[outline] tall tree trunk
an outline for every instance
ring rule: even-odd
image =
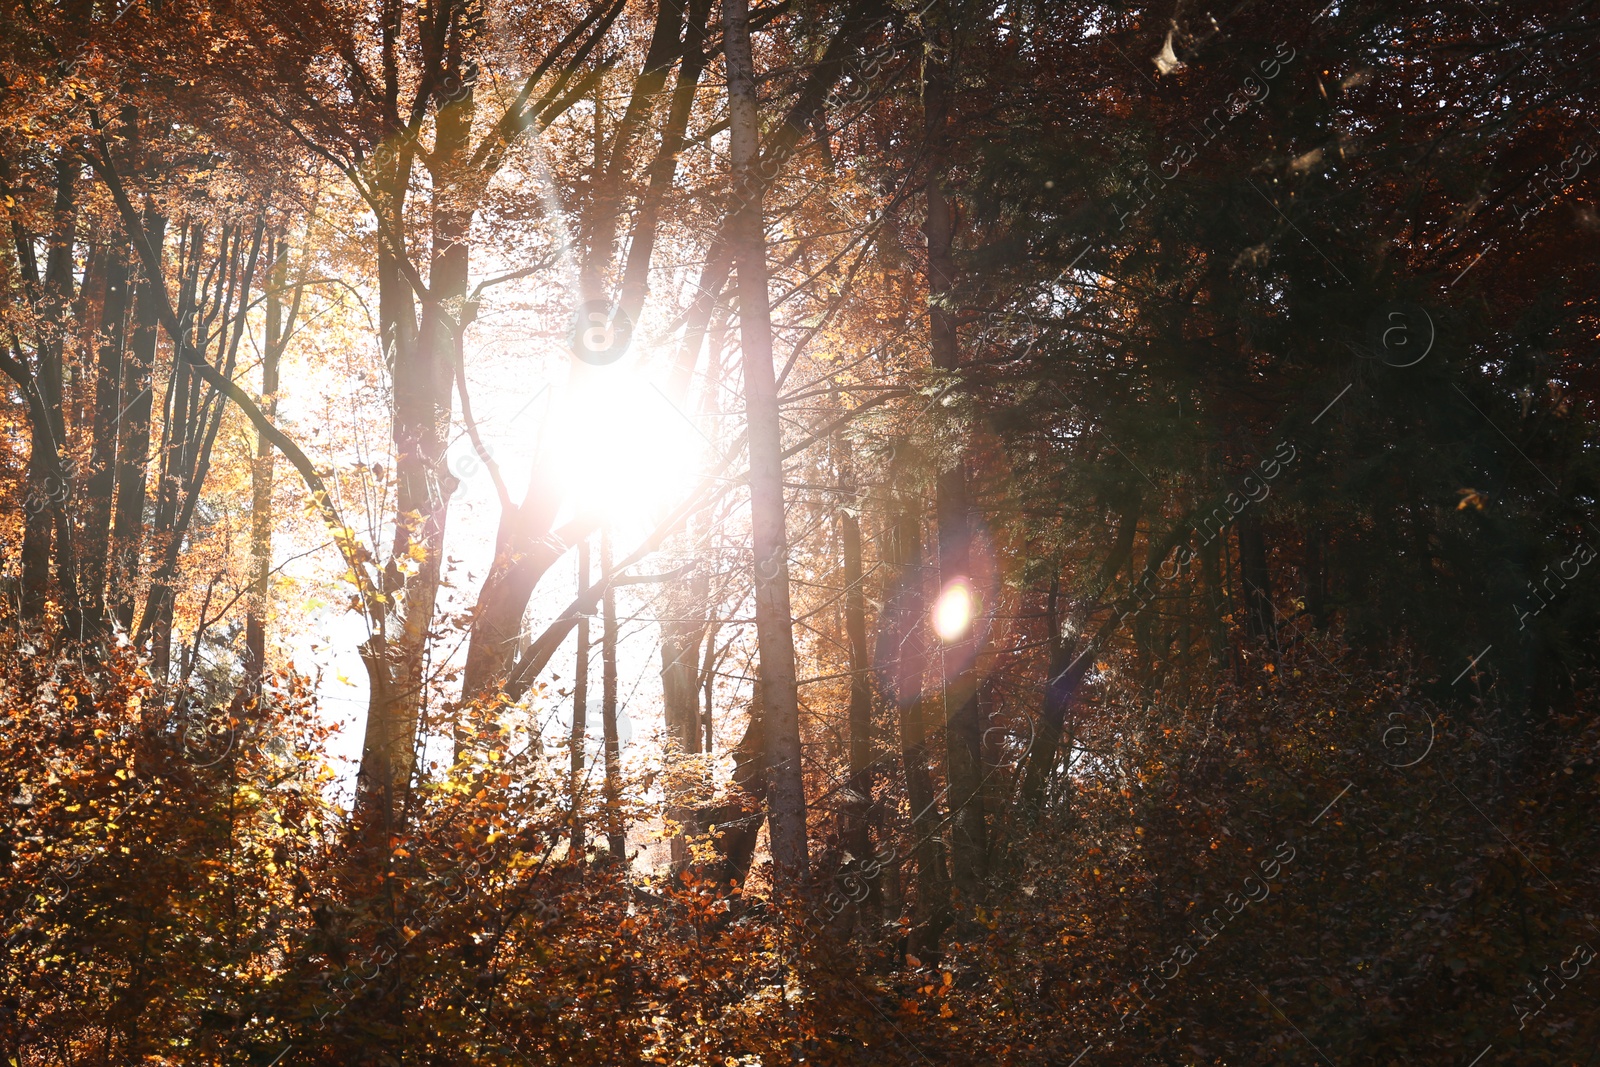
[[[135,288],[133,326],[123,362],[122,394],[127,398],[118,437],[112,586],[115,596],[114,616],[123,631],[130,631],[134,623],[137,583],[145,529],[146,488],[153,403],[153,372],[159,336],[160,277],[152,279],[140,264]],[[159,258],[163,251],[167,219],[150,212],[144,227],[146,239]]]
[[[81,543],[81,586],[85,602],[84,623],[87,634],[99,633],[104,617],[119,432],[121,428],[124,334],[129,302],[129,266],[126,246],[114,243],[108,254],[97,349],[93,447],[85,494],[86,502]]]
[[[604,759],[604,802],[610,858],[615,862],[626,863],[626,838],[620,809],[621,789],[620,748],[618,721],[618,680],[617,657],[618,621],[614,587],[608,583],[602,598],[602,704]],[[610,532],[608,528],[601,533],[601,574],[609,574],[612,567],[612,552]]]
[[[720,627],[715,621],[708,621],[705,637],[705,649],[702,661],[701,683],[703,690],[702,705],[703,751],[707,753],[715,752],[714,719],[714,695],[717,670],[721,662],[721,655],[726,655],[727,645],[719,655],[716,649],[716,641]]]
[[[1259,518],[1247,512],[1239,516],[1236,524],[1239,548],[1241,587],[1248,630],[1252,638],[1275,643],[1276,635],[1271,578],[1269,573],[1265,540]]]
[[[690,579],[671,582],[656,599],[661,609],[661,673],[668,756],[674,767],[667,779],[667,818],[680,825],[680,831],[671,838],[670,847],[673,864],[680,865],[687,860],[687,838],[696,831],[690,799],[698,790],[699,783],[694,780],[694,764],[673,757],[698,754],[701,750],[701,723],[699,702],[701,638],[706,628],[707,579],[699,571]]]
[[[587,255],[579,278],[584,300],[604,299],[622,209],[625,181],[632,168],[633,149],[637,136],[665,88],[668,73],[683,51],[681,39],[685,12],[682,0],[669,0],[658,5],[653,31],[639,75],[635,78],[627,105],[613,132],[608,153],[601,153],[600,122],[602,113],[600,84],[596,85],[595,193],[588,216]]]
[[[169,660],[179,556],[208,477],[210,463],[224,408],[222,394],[214,383],[204,393],[195,382],[181,436],[177,438],[177,466],[163,477],[172,483],[158,532],[166,534],[159,565],[153,573],[150,592],[135,640],[152,639],[157,677],[165,679]],[[211,311],[217,318],[218,367],[213,370],[223,380],[231,383],[249,309],[249,294],[264,237],[265,219],[258,218],[247,257],[243,257],[244,226],[234,226],[231,244],[225,228],[218,248],[217,299]],[[195,335],[204,343],[204,331],[212,315],[196,316]],[[185,379],[196,372],[191,365],[177,368]],[[206,358],[202,349],[197,356],[203,363]]]
[[[570,760],[571,775],[570,798],[572,812],[571,851],[580,856],[586,846],[581,810],[584,791],[584,771],[586,750],[587,708],[589,684],[590,636],[589,618],[586,614],[577,624],[575,677],[574,681]],[[590,578],[590,544],[587,536],[578,545],[577,589],[580,597],[588,591]]]
[[[73,291],[73,249],[76,225],[75,184],[80,161],[65,148],[58,156],[53,220],[42,286],[36,380],[43,407],[42,418],[32,420],[28,476],[29,490],[21,555],[22,617],[25,622],[42,618],[49,588],[52,557],[61,555],[63,546],[55,544],[55,535],[66,532],[64,515],[70,490],[70,471],[64,467],[65,428],[62,403],[64,342],[67,328],[66,318]]]
[[[1317,522],[1308,526],[1303,536],[1305,562],[1304,585],[1304,597],[1305,609],[1316,629],[1323,630],[1327,628],[1328,622],[1327,590],[1327,532],[1325,527]]]
[[[891,679],[892,695],[899,715],[901,763],[911,815],[912,855],[918,869],[910,950],[918,954],[934,954],[949,919],[949,891],[943,843],[939,833],[940,815],[929,766],[923,682],[926,671],[926,602],[923,588],[924,570],[920,510],[914,502],[905,505],[892,523],[888,539],[888,559],[893,585],[886,602],[876,658]]]
[[[871,666],[867,634],[866,609],[860,525],[856,512],[847,507],[840,514],[844,581],[846,589],[844,619],[851,677],[848,711],[848,756],[851,796],[846,810],[843,842],[854,859],[851,868],[862,869],[873,855],[869,824],[874,786],[871,734],[872,703]],[[881,912],[881,890],[877,876],[869,875],[866,882],[866,898],[860,902],[869,916],[876,919]]]
[[[270,608],[270,584],[274,514],[273,502],[275,454],[269,439],[258,431],[256,453],[252,465],[251,589],[247,608],[245,654],[246,684],[251,692],[260,694],[265,665],[267,619]],[[302,289],[296,286],[292,300],[286,300],[288,268],[288,245],[280,240],[274,250],[267,299],[262,365],[261,405],[267,416],[276,417],[281,360],[300,305]]]
[[[735,204],[731,241],[737,270],[747,420],[757,633],[768,749],[768,795],[770,834],[776,886],[797,887],[807,874],[806,816],[788,574],[787,541],[782,480],[782,431],[774,370],[761,190],[758,100],[749,31],[747,0],[723,0],[733,174],[743,202]]]
[[[382,626],[362,648],[371,686],[356,807],[358,824],[387,833],[399,827],[415,767],[415,744],[423,697],[423,671],[442,572],[445,523],[455,481],[445,466],[458,332],[462,330],[469,265],[468,239],[472,214],[468,151],[474,104],[471,87],[464,95],[437,108],[435,148],[428,160],[434,187],[429,283],[419,326],[407,266],[403,263],[404,203],[409,177],[410,156],[403,151],[385,180],[380,223],[389,234],[379,251],[380,313],[393,390],[396,497],[394,536],[382,580],[387,612]],[[459,35],[450,34],[452,56],[444,65],[449,74],[461,75]],[[458,721],[455,740],[458,759],[466,746],[471,723]]]
[[[924,137],[930,162],[926,178],[929,310],[932,364],[943,374],[953,377],[960,364],[959,337],[951,305],[955,283],[953,206],[945,186],[950,152],[949,124],[950,42],[942,11],[936,6],[927,17],[929,29],[923,72]],[[977,634],[970,623],[962,634],[946,643],[943,660],[951,666],[941,671],[951,823],[951,877],[958,894],[969,904],[976,896],[986,866],[987,834],[980,791],[982,781],[981,726],[975,665]],[[964,447],[959,445],[937,478],[936,495],[941,590],[950,590],[955,583],[966,583],[971,596],[971,517],[967,497]]]

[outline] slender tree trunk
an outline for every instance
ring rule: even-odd
[[[975,898],[986,867],[987,831],[979,792],[982,784],[981,724],[975,665],[977,638],[973,624],[945,646],[942,684],[951,828],[951,875],[956,890],[968,904]],[[929,309],[932,363],[942,373],[953,376],[960,364],[959,337],[951,304],[955,283],[953,206],[945,186],[950,154],[948,32],[937,6],[927,17],[930,28],[923,74],[924,133],[930,164],[926,178]],[[971,594],[970,528],[971,518],[967,497],[964,448],[958,447],[947,468],[939,472],[936,489],[941,590],[949,590],[954,583],[966,583]]]
[[[680,830],[669,840],[673,864],[681,866],[688,858],[687,839],[696,832],[690,799],[700,790],[693,763],[672,758],[696,755],[701,751],[700,682],[700,646],[705,628],[707,582],[703,572],[688,580],[670,583],[656,600],[663,612],[660,622],[663,701],[669,759],[674,765],[666,785],[668,791],[667,818],[679,824]]]
[[[708,622],[706,634],[701,681],[703,689],[702,705],[703,751],[707,753],[714,752],[714,695],[717,670],[721,660],[716,653],[716,640],[720,627],[714,622]]]
[[[81,544],[81,586],[85,600],[84,623],[87,634],[98,633],[104,620],[119,431],[121,427],[124,334],[129,302],[129,269],[126,248],[116,244],[109,251],[97,349],[93,449],[85,493],[86,503]]]
[[[1311,524],[1304,533],[1305,572],[1304,577],[1304,593],[1305,609],[1316,629],[1323,630],[1327,628],[1328,622],[1327,590],[1327,529],[1320,524]]]
[[[403,151],[382,183],[380,223],[390,236],[379,247],[380,320],[393,389],[396,520],[389,558],[381,580],[387,607],[382,624],[362,648],[371,689],[356,803],[357,824],[387,834],[400,826],[414,771],[416,737],[423,696],[423,669],[442,570],[445,523],[454,480],[444,462],[451,413],[456,338],[469,268],[467,238],[471,214],[461,182],[472,111],[471,93],[437,111],[435,149],[430,163],[434,185],[430,285],[420,324],[398,242],[405,229],[404,203],[409,181],[410,155]],[[462,755],[465,723],[457,723],[456,756]]]
[[[597,82],[595,167],[596,177],[594,199],[586,221],[588,225],[587,254],[580,280],[585,300],[604,299],[622,209],[625,180],[632,169],[633,147],[639,133],[664,90],[668,74],[683,50],[681,39],[685,11],[682,0],[659,3],[653,30],[640,73],[634,81],[627,106],[612,135],[608,153],[601,153],[600,128],[600,87]]]
[[[872,765],[871,722],[873,701],[859,517],[848,507],[841,512],[841,533],[844,579],[846,590],[844,619],[851,677],[848,717],[848,756],[851,794],[845,817],[844,843],[854,860],[851,866],[859,870],[874,856],[869,826],[875,780]],[[881,889],[877,875],[868,874],[863,910],[874,920],[881,916]],[[868,925],[876,929],[875,920]]]
[[[782,476],[782,430],[773,364],[772,339],[761,193],[758,102],[749,31],[747,0],[723,0],[733,174],[742,202],[735,205],[732,246],[737,269],[748,435],[757,633],[768,748],[770,835],[776,884],[781,887],[798,886],[807,874],[806,810],[803,782]]]
[[[245,654],[246,683],[251,692],[259,694],[266,663],[266,633],[270,602],[270,578],[272,561],[273,503],[275,452],[266,435],[258,432],[256,454],[252,466],[251,586],[247,610]],[[285,299],[288,271],[288,247],[280,240],[275,251],[266,308],[265,338],[263,347],[261,405],[268,416],[276,417],[281,359],[299,307],[301,291],[298,287],[286,310]]]
[[[617,697],[618,682],[617,659],[618,621],[614,587],[608,584],[603,594],[602,657],[602,701],[604,760],[604,799],[610,856],[614,862],[626,863],[626,838],[620,810],[621,779]],[[601,534],[601,573],[609,574],[612,567],[612,553],[610,532],[608,528]]]
[[[35,419],[31,425],[31,447],[28,474],[29,490],[21,555],[22,617],[25,622],[41,618],[49,590],[52,557],[62,553],[53,536],[64,530],[59,514],[65,512],[70,490],[70,471],[63,468],[65,433],[62,402],[64,341],[67,327],[66,318],[73,291],[72,257],[76,225],[75,186],[79,161],[69,150],[63,150],[58,157],[53,220],[42,287],[36,380],[43,406],[43,420]]]
[[[156,289],[163,281],[150,278],[140,265],[135,297],[133,326],[123,365],[122,393],[127,399],[118,445],[116,495],[113,534],[115,561],[111,585],[116,594],[115,617],[123,632],[133,630],[138,580],[145,528],[146,488],[153,404],[153,372],[159,336],[159,303],[164,295]],[[151,214],[145,227],[145,236],[158,257],[162,253],[166,229],[166,218]]]
[[[888,670],[899,717],[902,768],[911,815],[912,855],[918,869],[910,950],[918,954],[934,954],[949,919],[949,891],[938,804],[929,767],[929,748],[926,736],[924,678],[926,671],[926,631],[921,518],[916,503],[909,503],[895,519],[888,542],[893,589],[886,604],[884,624],[880,626],[877,662]]]
[[[706,49],[711,0],[688,0],[681,59],[667,119],[663,127],[659,147],[649,171],[649,183],[634,220],[621,286],[620,307],[630,319],[637,320],[648,292],[648,275],[656,239],[661,208],[672,185],[699,84],[709,58]]]
[[[152,659],[160,673],[156,676],[165,679],[169,663],[176,584],[180,554],[208,475],[212,453],[222,419],[224,400],[215,385],[203,393],[196,382],[179,444],[177,470],[170,476],[172,483],[166,524],[159,528],[166,536],[135,642],[151,637],[155,650]],[[244,226],[235,226],[231,246],[225,231],[219,247],[217,316],[218,372],[224,381],[232,379],[249,309],[249,295],[264,236],[264,217],[257,220],[247,258],[243,254]],[[189,366],[176,368],[186,378],[196,372]],[[205,318],[195,328],[198,337],[205,328]]]
[[[590,636],[589,618],[584,615],[577,624],[575,677],[574,681],[570,760],[571,774],[570,798],[572,813],[571,850],[580,856],[586,847],[581,810],[584,787],[584,772],[586,748],[587,708],[589,684]],[[588,591],[590,578],[590,545],[587,536],[578,544],[578,592],[580,596]]]
[[[1239,516],[1236,525],[1239,545],[1241,588],[1245,603],[1245,611],[1248,630],[1253,638],[1275,643],[1276,629],[1272,599],[1272,586],[1268,565],[1265,539],[1259,518],[1247,512]]]

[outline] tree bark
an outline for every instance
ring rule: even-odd
[[[926,736],[924,677],[926,670],[926,607],[920,509],[915,502],[907,502],[892,523],[888,539],[888,561],[894,583],[886,601],[876,660],[888,676],[899,718],[901,764],[911,816],[912,856],[917,866],[917,891],[914,898],[911,952],[932,955],[949,920],[949,890],[938,803],[929,767],[929,748]]]
[[[874,779],[871,734],[873,696],[872,691],[860,525],[855,511],[845,508],[840,515],[844,582],[846,589],[844,616],[851,679],[848,712],[848,758],[851,796],[846,811],[842,841],[853,858],[852,869],[862,869],[873,855],[870,826]],[[867,895],[861,902],[867,914],[875,918],[881,913],[881,889],[877,875],[870,872],[866,879]]]
[[[614,588],[608,584],[603,594],[602,657],[602,704],[604,759],[604,798],[607,836],[611,860],[626,864],[626,838],[620,810],[621,789],[620,748],[618,721],[618,682],[617,657],[618,619]],[[609,529],[601,534],[601,573],[609,575],[612,565],[612,552]]]
[[[1245,613],[1248,631],[1252,638],[1275,644],[1276,630],[1272,589],[1264,534],[1258,517],[1247,512],[1239,516],[1236,525],[1239,546],[1241,589],[1245,602]]]
[[[86,634],[98,634],[104,621],[119,432],[121,428],[124,333],[128,314],[129,276],[127,249],[114,238],[107,261],[97,349],[92,454],[85,490],[86,504],[81,542],[81,586],[85,600],[84,623]]]
[[[168,456],[177,458],[163,473],[166,506],[159,516],[158,532],[165,535],[159,566],[153,572],[151,588],[135,639],[136,643],[151,639],[157,678],[167,677],[179,557],[206,481],[224,407],[222,391],[215,379],[203,396],[197,386],[189,396],[187,379],[206,361],[204,351],[196,349],[199,363],[186,363],[174,370],[183,378],[173,408],[186,407],[187,413]],[[218,296],[210,314],[197,317],[196,334],[204,344],[203,329],[213,313],[218,319],[218,368],[210,368],[221,382],[231,383],[249,309],[249,295],[264,236],[265,217],[258,218],[248,255],[241,266],[244,226],[234,226],[231,244],[225,227],[218,248]],[[196,261],[203,249],[196,249]],[[232,321],[231,339],[227,328]]]
[[[1305,563],[1304,586],[1304,598],[1305,610],[1317,630],[1326,630],[1328,623],[1327,584],[1327,530],[1322,524],[1314,523],[1308,526],[1303,534]]]
[[[807,873],[806,811],[803,783],[782,477],[781,424],[774,370],[759,161],[759,115],[746,0],[723,0],[732,161],[736,190],[750,190],[734,207],[732,245],[737,269],[748,435],[757,634],[768,746],[768,798],[775,885],[786,889],[801,884]]]
[[[39,304],[40,330],[36,348],[38,365],[35,378],[43,409],[30,423],[31,439],[28,478],[29,489],[21,554],[22,621],[38,621],[43,615],[49,589],[52,558],[61,556],[63,547],[56,543],[56,535],[65,531],[64,513],[70,492],[70,472],[63,467],[65,431],[62,403],[63,353],[67,314],[73,291],[72,253],[76,226],[75,182],[79,163],[77,157],[64,148],[58,157],[53,219]]]
[[[266,659],[266,630],[271,601],[270,584],[274,514],[273,501],[275,456],[270,440],[258,431],[256,455],[252,465],[251,586],[247,609],[245,653],[246,683],[252,693],[260,694]],[[281,359],[298,313],[303,290],[298,285],[285,308],[288,270],[288,246],[280,240],[274,252],[267,300],[262,365],[261,407],[268,416],[276,416]]]
[[[132,630],[136,607],[135,589],[140,570],[145,528],[146,489],[153,404],[153,372],[159,336],[159,303],[164,294],[156,289],[163,284],[160,276],[152,277],[140,263],[135,288],[133,326],[124,359],[122,393],[127,399],[118,444],[113,536],[114,556],[111,583],[116,598],[114,608],[116,622],[124,632]],[[150,212],[142,222],[145,239],[159,259],[164,248],[167,219]]]
[[[697,755],[701,750],[700,708],[699,703],[701,638],[706,628],[705,613],[707,582],[704,574],[698,571],[691,579],[671,582],[656,599],[661,615],[661,672],[668,761],[673,764],[666,786],[668,793],[667,818],[678,823],[681,830],[671,838],[670,846],[673,863],[679,866],[687,860],[687,838],[696,831],[689,799],[699,790],[694,777],[694,765],[673,757]]]
[[[589,684],[590,636],[589,618],[585,616],[577,623],[576,656],[571,733],[570,766],[571,772],[570,800],[572,812],[571,849],[574,854],[582,854],[585,848],[585,836],[581,810],[584,791],[584,771],[586,751],[587,708]],[[587,536],[578,545],[577,586],[580,597],[588,591],[590,578],[590,545]]]
[[[928,294],[932,363],[944,375],[954,377],[961,362],[956,320],[951,307],[955,283],[953,206],[946,187],[950,154],[949,115],[951,74],[947,60],[952,45],[942,12],[936,5],[927,16],[929,31],[923,73],[924,138],[930,162],[926,178],[928,261]],[[948,642],[943,659],[952,666],[942,671],[946,759],[951,817],[951,876],[956,890],[967,903],[975,898],[986,867],[987,831],[980,793],[982,780],[981,724],[975,665],[977,638],[974,621],[958,639]],[[967,497],[964,447],[960,444],[937,478],[936,492],[941,590],[948,590],[955,582],[971,583],[971,517]]]
[[[396,500],[394,539],[383,575],[385,622],[362,649],[371,687],[357,798],[357,822],[387,831],[398,827],[415,768],[415,742],[423,695],[423,667],[442,571],[445,524],[455,480],[448,472],[445,455],[451,417],[457,332],[462,329],[469,266],[468,241],[472,209],[467,170],[474,101],[469,85],[467,93],[436,108],[434,152],[428,157],[435,194],[432,206],[429,286],[419,326],[403,248],[392,247],[404,231],[404,203],[409,177],[409,156],[403,152],[385,177],[380,224],[392,236],[379,251],[380,314],[393,387]],[[460,76],[460,40],[451,23],[453,7],[438,14],[453,53],[441,66]],[[464,724],[457,722],[456,756],[462,755]]]

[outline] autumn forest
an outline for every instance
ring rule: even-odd
[[[1600,1067],[1600,404],[1600,14],[1588,0],[1219,0],[92,0],[0,1],[0,1064],[43,1065],[835,1065]]]

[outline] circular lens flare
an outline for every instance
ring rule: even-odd
[[[940,639],[948,643],[960,640],[968,632],[975,613],[975,598],[966,580],[958,577],[947,584],[935,603],[932,615],[933,628]]]

